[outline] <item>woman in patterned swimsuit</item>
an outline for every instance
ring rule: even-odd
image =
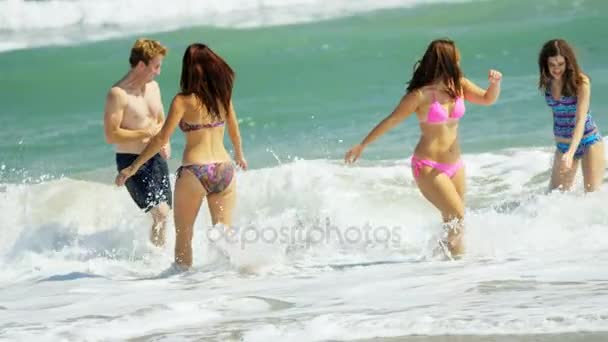
[[[546,104],[552,108],[556,148],[550,184],[550,190],[558,188],[562,190],[570,190],[573,184],[580,160],[581,161],[585,188],[586,192],[594,191],[598,189],[602,182],[605,164],[603,142],[599,131],[589,111],[590,103],[590,79],[583,73],[578,64],[573,48],[565,41],[561,39],[554,39],[545,43],[541,50],[538,61],[540,72],[539,88],[544,92]]]
[[[152,139],[146,148],[130,166],[120,171],[116,179],[117,185],[121,185],[132,175],[169,140],[176,127],[180,127],[186,138],[181,167],[178,169],[175,190],[174,216],[176,232],[175,264],[182,269],[189,268],[192,264],[192,249],[193,227],[203,199],[207,199],[213,225],[221,224],[229,228],[232,224],[232,215],[236,198],[236,186],[232,161],[223,144],[225,126],[226,126],[235,151],[235,163],[244,170],[248,167],[243,155],[238,123],[231,99],[233,86],[234,72],[226,62],[206,45],[197,43],[189,46],[184,53],[180,85],[182,90],[174,98],[166,121],[159,134]]]

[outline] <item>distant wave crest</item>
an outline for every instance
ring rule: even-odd
[[[54,0],[42,1],[9,0],[0,2],[0,51],[59,44],[72,44],[84,41],[98,40],[135,34],[158,32],[196,26],[209,26],[243,28],[290,24],[323,20],[381,9],[411,7],[426,4],[452,2],[465,2],[474,0],[334,0],[330,1],[316,0],[208,0],[204,1],[176,0],[169,2],[157,0],[143,2],[136,0],[110,0],[102,1],[80,0]]]

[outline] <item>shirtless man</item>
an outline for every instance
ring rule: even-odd
[[[127,74],[112,86],[107,95],[104,116],[104,124],[105,136],[107,143],[115,145],[117,170],[121,170],[132,163],[143,150],[151,137],[157,134],[164,121],[164,114],[159,85],[154,78],[160,74],[162,61],[168,50],[157,41],[145,39],[138,39],[132,47],[129,60],[131,67]],[[172,203],[172,195],[166,159],[170,158],[170,146],[168,143],[132,177],[125,183],[130,195],[139,208],[151,213],[153,222],[150,239],[153,244],[159,247],[164,245],[166,219]]]

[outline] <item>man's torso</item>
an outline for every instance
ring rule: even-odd
[[[126,102],[120,127],[124,129],[132,130],[149,129],[158,124],[160,115],[163,111],[159,88],[155,81],[147,83],[143,92],[137,92],[127,88],[123,88],[120,83],[114,85],[120,88],[125,92]],[[142,152],[148,142],[149,139],[141,139],[143,140],[120,144],[116,144],[116,153],[129,153],[138,154]]]

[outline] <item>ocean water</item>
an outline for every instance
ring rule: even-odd
[[[538,2],[515,0],[426,1],[420,0],[364,1],[270,0],[188,2],[84,1],[40,1],[6,0],[0,2],[0,253],[0,340],[91,340],[348,341],[550,341],[602,341],[608,338],[608,248],[607,185],[594,194],[583,195],[580,177],[573,193],[546,193],[553,151],[551,114],[537,88],[537,53],[544,40],[563,36],[576,46],[582,67],[592,78],[591,112],[603,132],[608,124],[608,67],[605,62],[608,3],[600,0],[549,0]],[[240,230],[236,240],[217,235],[204,205],[196,225],[193,270],[176,275],[171,272],[174,236],[171,222],[166,249],[156,249],[147,243],[150,219],[136,209],[125,190],[112,185],[115,172],[113,149],[104,143],[102,127],[103,104],[108,87],[127,70],[130,45],[139,35],[158,39],[170,48],[159,79],[166,110],[177,90],[182,50],[194,41],[206,42],[234,66],[237,76],[234,98],[250,170],[237,173],[239,194],[235,221]],[[435,253],[435,241],[440,233],[439,214],[420,195],[411,176],[409,160],[419,134],[415,119],[410,118],[369,147],[358,164],[346,167],[341,161],[345,151],[391,111],[402,95],[413,66],[431,40],[448,35],[459,44],[465,75],[485,88],[488,68],[504,72],[502,95],[494,107],[469,106],[459,128],[467,175],[467,255],[458,261],[446,261]],[[174,156],[169,165],[177,168],[184,136],[178,131],[172,138]]]

